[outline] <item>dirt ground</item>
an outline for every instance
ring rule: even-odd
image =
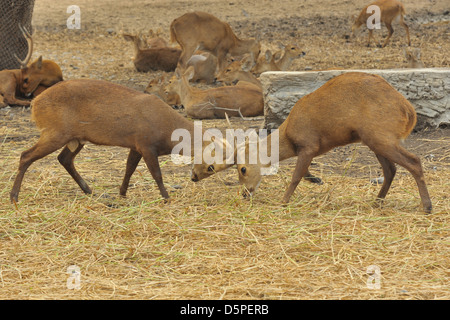
[[[125,167],[126,150],[88,145],[77,159],[77,168],[94,187],[94,196],[85,197],[52,155],[35,163],[26,175],[18,209],[9,203],[9,193],[21,153],[37,140],[38,132],[30,120],[30,110],[25,108],[0,108],[0,299],[291,299],[449,299],[448,286],[448,229],[450,154],[450,129],[445,127],[415,132],[405,141],[406,148],[421,158],[435,209],[433,216],[424,216],[421,212],[417,188],[410,174],[400,169],[383,211],[366,202],[374,199],[378,188],[367,181],[382,174],[375,157],[364,146],[354,145],[336,149],[314,160],[311,171],[324,179],[325,185],[319,187],[302,182],[291,207],[281,207],[280,200],[295,163],[293,159],[284,162],[279,175],[267,177],[256,198],[250,202],[241,200],[236,174],[233,168],[196,184],[189,181],[189,167],[173,165],[167,156],[160,159],[165,182],[174,200],[169,205],[161,203],[157,187],[142,162],[139,166],[127,199],[119,199],[117,189]],[[387,48],[365,47],[367,31],[362,31],[355,40],[348,41],[353,16],[359,13],[367,1],[257,0],[133,1],[91,0],[36,0],[33,22],[35,47],[33,56],[56,61],[61,66],[65,79],[90,78],[107,80],[143,91],[149,81],[162,72],[138,73],[132,64],[133,48],[119,33],[160,29],[167,40],[171,20],[189,11],[198,10],[209,12],[228,22],[240,38],[261,36],[263,48],[277,49],[279,43],[296,43],[307,54],[294,62],[291,70],[322,69],[337,67],[349,69],[382,69],[407,67],[402,51],[406,43],[405,31],[398,24]],[[404,2],[413,47],[420,47],[425,67],[450,67],[450,17],[448,0],[413,0]],[[382,272],[382,290],[368,290],[366,268],[373,264],[380,265]],[[66,290],[67,267],[75,264],[81,268],[82,290]],[[74,3],[81,8],[81,30],[68,30],[66,8]],[[231,123],[235,128],[260,127],[262,120],[248,121],[232,118]],[[205,127],[228,128],[224,120],[203,121]],[[374,36],[386,37],[385,27]]]

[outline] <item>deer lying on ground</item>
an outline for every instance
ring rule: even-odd
[[[146,43],[148,48],[167,47],[168,47],[168,45],[165,39],[161,37],[160,38],[161,31],[159,30],[156,32],[154,32],[151,28],[148,33],[148,38],[146,39]]]
[[[179,58],[181,54],[181,50],[176,48],[169,47],[165,47],[143,48],[142,39],[137,35],[123,34],[124,39],[128,41],[133,41],[135,54],[133,62],[137,71],[141,72],[145,72],[161,70],[167,72],[174,71],[178,63]]]
[[[232,62],[223,70],[217,75],[216,82],[222,82],[228,85],[236,84],[241,81],[249,82],[257,86],[262,90],[262,86],[260,82],[250,71],[253,66],[253,60],[247,56],[242,59],[241,61],[237,60]]]
[[[420,48],[413,48],[415,49],[409,48],[405,48],[407,49],[403,49],[405,57],[408,63],[408,68],[423,68],[425,67],[422,61],[421,62],[420,54],[421,56]]]
[[[246,53],[251,54],[253,60],[257,60],[260,50],[260,46],[259,42],[253,39],[243,40],[238,38],[234,33],[228,23],[222,21],[210,14],[203,12],[191,12],[183,15],[173,21],[170,26],[171,42],[178,42],[182,49],[182,53],[180,59],[180,65],[184,70],[187,66],[187,62],[197,49],[212,52],[218,59],[219,70],[225,69],[227,53],[233,56],[240,56]]]
[[[217,58],[212,54],[208,52],[202,52],[204,53],[195,54],[191,56],[187,63],[187,67],[192,66],[194,67],[194,75],[192,79],[193,82],[203,81],[208,84],[214,83],[215,79],[215,75],[217,67]]]
[[[165,73],[159,77],[157,77],[149,81],[149,83],[144,91],[146,93],[153,94],[157,96],[166,103],[172,106],[181,105],[180,99],[178,94],[174,93],[169,93],[169,94],[165,92],[165,87],[168,83]]]
[[[378,6],[381,12],[380,23],[384,23],[389,33],[382,46],[382,48],[386,46],[394,31],[392,24],[393,21],[399,21],[400,25],[402,25],[406,32],[409,46],[411,45],[410,37],[409,33],[409,29],[407,25],[404,21],[405,10],[403,5],[399,2],[395,0],[377,0],[364,8],[354,22],[352,28],[352,33],[354,38],[355,34],[355,31],[363,25],[367,25],[367,20],[374,14],[371,12],[367,13],[367,8],[372,5]],[[373,29],[369,28],[368,41],[367,45],[369,48],[371,38],[373,38]]]
[[[282,200],[287,203],[300,181],[308,172],[308,168],[313,158],[339,146],[360,142],[368,146],[375,154],[383,169],[384,181],[377,198],[384,199],[390,187],[396,172],[395,164],[399,164],[408,170],[416,180],[424,211],[428,213],[433,209],[425,181],[420,159],[406,150],[401,144],[401,140],[405,139],[413,129],[417,119],[414,107],[380,76],[357,72],[349,72],[334,78],[312,93],[300,99],[295,105],[287,118],[278,129],[279,161],[297,156],[297,163],[290,184]],[[258,156],[255,164],[248,164],[250,142],[246,142],[236,153],[242,152],[243,163],[236,163],[240,181],[245,187],[244,195],[253,195],[261,181],[261,168],[270,166],[271,164],[262,165]],[[270,135],[263,139],[253,143],[267,143],[268,151],[270,157],[272,139]],[[195,173],[199,173],[205,166],[198,165]]]
[[[63,77],[61,69],[58,64],[53,61],[49,60],[43,60],[41,56],[28,66],[27,66],[22,69],[22,73],[23,81],[21,91],[25,96],[31,96],[36,97],[45,90],[50,87],[61,81],[63,81]]]
[[[90,188],[74,167],[74,159],[81,150],[86,142],[101,145],[118,146],[130,149],[126,166],[126,171],[120,190],[120,195],[125,196],[128,188],[130,179],[142,157],[145,161],[152,176],[156,182],[162,197],[168,199],[169,195],[164,185],[158,160],[158,156],[170,154],[179,141],[172,141],[172,134],[175,129],[185,129],[194,137],[194,123],[183,117],[154,95],[150,95],[116,84],[100,80],[94,80],[82,79],[65,81],[57,84],[44,92],[32,101],[32,118],[41,132],[40,138],[34,146],[22,153],[19,164],[19,168],[10,195],[10,199],[13,203],[17,202],[22,181],[25,173],[31,164],[57,150],[63,148],[58,157],[59,161],[77,183],[84,193],[89,194],[93,193]],[[191,154],[180,154],[186,156],[192,156],[195,151],[194,138],[192,141]],[[202,144],[202,150],[212,143],[204,138]]]
[[[305,53],[295,45],[289,45],[283,48],[284,53],[282,57],[276,62],[276,56],[280,53],[272,54],[271,50],[266,50],[265,55],[258,58],[257,62],[251,71],[256,74],[260,74],[267,71],[288,71],[291,65],[294,60],[305,55]]]
[[[21,69],[5,70],[0,71],[0,107],[11,105],[30,106],[30,101],[19,99],[15,96],[19,94],[27,97],[36,96],[42,92],[47,88],[63,80],[62,72],[59,66],[55,62],[48,60],[42,60],[42,56],[29,65],[27,64],[31,58],[33,47],[33,40],[31,36],[24,28],[20,26],[21,30],[28,42],[28,52],[24,60],[21,60],[16,56],[21,66]]]
[[[182,74],[178,68],[175,73],[176,77],[175,81],[171,81],[166,88],[166,93],[174,92],[179,94],[181,102],[188,116],[195,119],[204,119],[225,118],[225,112],[231,116],[240,116],[249,117],[258,116],[263,114],[263,99],[262,92],[258,87],[240,86],[227,86],[214,88],[203,90],[190,86],[189,81],[193,76],[194,72],[193,67],[190,67]]]

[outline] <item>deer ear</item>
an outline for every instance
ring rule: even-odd
[[[242,60],[241,70],[246,71],[244,72],[249,72],[253,66],[254,65],[254,61],[253,61],[252,57],[248,57],[248,58]]]
[[[37,63],[36,65],[38,69],[41,69],[42,67],[42,56],[41,56],[37,59]]]
[[[181,73],[180,68],[177,67],[175,70],[175,75],[177,79],[180,79],[181,77]]]
[[[184,75],[187,79],[189,81],[193,78],[195,71],[193,66],[189,66],[184,72]]]
[[[272,52],[270,50],[266,50],[265,54],[265,58],[267,62],[271,62],[270,61],[272,58]]]

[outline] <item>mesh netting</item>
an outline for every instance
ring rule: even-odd
[[[20,64],[14,56],[15,53],[20,59],[24,59],[26,57],[28,50],[28,45],[26,40],[19,28],[19,24],[22,24],[31,34],[31,22],[34,5],[35,0],[0,0],[0,70],[7,69],[15,69],[20,68]]]

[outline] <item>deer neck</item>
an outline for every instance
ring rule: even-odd
[[[284,160],[295,156],[296,154],[294,148],[292,144],[287,137],[285,133],[285,128],[284,123],[277,130],[266,137],[258,140],[258,151],[261,152],[265,152],[268,158],[272,159],[272,152],[277,149],[275,144],[278,144],[278,160],[274,162],[270,161],[271,162],[262,161],[260,157],[262,153],[260,153],[258,157],[258,161],[262,167],[268,167]],[[251,147],[247,142],[245,146],[246,150],[245,151],[247,155],[250,153]],[[237,163],[237,158],[235,158],[235,163]],[[262,148],[268,151],[261,150]],[[250,159],[246,159],[247,162]]]
[[[180,80],[179,93],[180,99],[185,108],[193,103],[194,103],[196,97],[201,90],[194,88],[190,86],[189,82],[186,78],[186,77],[182,76]]]
[[[294,59],[291,55],[290,56],[286,50],[283,56],[278,62],[278,66],[280,70],[287,70]]]
[[[292,144],[289,140],[286,134],[286,122],[283,122],[281,126],[277,130],[278,139],[271,138],[276,134],[272,133],[265,138],[267,145],[267,149],[268,157],[272,156],[271,152],[276,149],[273,143],[278,143],[278,161],[280,162],[287,159],[296,156],[295,150]],[[268,167],[272,164],[269,164],[265,167]]]
[[[10,70],[10,71],[14,76],[16,80],[16,94],[19,94],[20,92],[21,85],[23,84],[23,76],[22,69],[12,69],[14,70]]]

